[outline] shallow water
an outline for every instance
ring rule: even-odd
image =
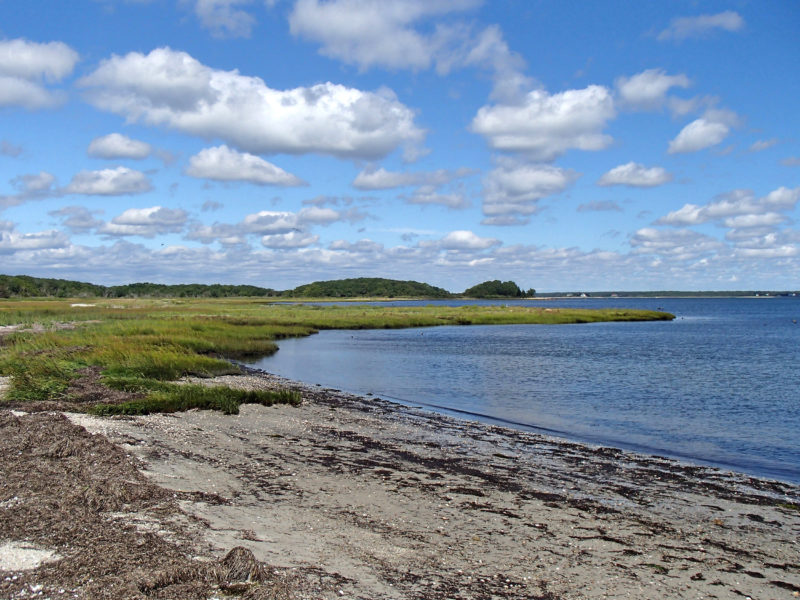
[[[280,341],[280,351],[254,366],[289,378],[477,418],[578,440],[684,458],[763,476],[800,483],[800,323],[800,298],[728,298],[720,299],[583,299],[547,302],[547,306],[662,308],[678,316],[671,322],[445,327],[398,330],[326,331],[309,338]]]

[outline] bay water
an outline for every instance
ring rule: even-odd
[[[550,325],[452,326],[395,330],[324,331],[312,337],[280,341],[280,351],[252,366],[289,378],[469,418],[586,442],[684,459],[765,477],[800,483],[800,297],[764,298],[591,298],[517,302],[552,307],[623,307],[666,310],[677,316],[673,322],[613,323]],[[467,302],[441,301],[447,305]]]

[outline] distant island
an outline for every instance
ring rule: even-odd
[[[390,298],[452,299],[457,298],[493,299],[549,298],[558,297],[682,297],[797,296],[800,291],[624,291],[592,292],[555,292],[541,293],[532,288],[524,291],[513,281],[490,280],[477,284],[458,294],[426,283],[379,278],[354,278],[313,282],[284,291],[251,285],[204,284],[163,284],[143,282],[112,286],[106,286],[64,279],[40,278],[24,275],[0,275],[0,298],[43,297],[67,298],[189,298],[261,297],[276,298]]]

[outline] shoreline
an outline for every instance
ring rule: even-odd
[[[158,537],[179,539],[188,553],[213,561],[239,545],[251,550],[256,559],[299,578],[293,597],[302,598],[639,598],[644,597],[791,598],[800,596],[800,486],[689,464],[677,460],[565,441],[539,434],[456,418],[381,400],[293,382],[259,371],[195,382],[253,388],[291,387],[303,393],[303,404],[297,407],[244,405],[238,417],[203,411],[141,417],[98,418],[80,414],[67,415],[74,424],[103,436],[135,462],[148,483],[175,496],[180,515],[156,517]],[[114,518],[141,525],[142,513]],[[22,575],[28,583],[35,580],[38,569]],[[48,548],[68,558],[69,547]],[[14,417],[21,423],[35,415]]]

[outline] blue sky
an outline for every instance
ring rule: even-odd
[[[800,6],[795,1],[597,2],[438,0],[93,0],[68,2],[0,0],[0,272],[115,284],[137,281],[247,283],[282,289],[317,280],[365,276],[421,280],[456,292],[487,279],[510,279],[541,291],[800,289],[800,110]]]

